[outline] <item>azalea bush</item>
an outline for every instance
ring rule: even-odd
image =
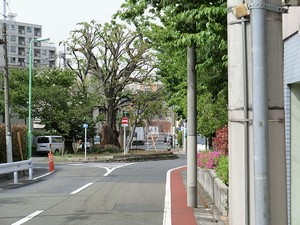
[[[227,185],[229,184],[229,180],[228,157],[228,127],[226,126],[216,131],[216,135],[213,139],[213,151],[207,151],[198,153],[197,158],[197,163],[198,167],[205,169],[212,169],[216,170],[217,175],[222,181],[224,183]]]
[[[214,169],[218,164],[219,159],[221,155],[221,152],[213,151],[204,151],[206,152],[202,152],[198,153],[197,160],[197,165],[201,168],[210,169]]]

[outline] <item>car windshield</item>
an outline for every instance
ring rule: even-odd
[[[49,138],[47,137],[38,137],[37,142],[38,143],[49,143]]]

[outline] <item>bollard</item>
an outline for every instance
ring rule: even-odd
[[[51,151],[51,149],[48,154],[49,166],[49,171],[52,172],[54,171],[54,164],[53,155]]]

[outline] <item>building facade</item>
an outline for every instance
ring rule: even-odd
[[[300,195],[299,191],[300,187],[300,153],[299,149],[300,143],[300,120],[299,116],[300,108],[300,7],[290,7],[288,14],[284,15],[283,20],[283,29],[284,51],[284,91],[285,113],[286,150],[287,188],[288,210],[288,225],[295,225],[300,224],[300,216],[299,212],[300,202]]]
[[[7,37],[8,65],[18,67],[29,67],[29,57],[30,41],[34,38],[38,38],[42,37],[42,25],[19,22],[12,20],[6,20],[6,29]],[[33,65],[34,67],[39,66],[47,67],[51,68],[55,67],[56,57],[56,47],[53,46],[47,43],[35,42],[32,47],[32,53]],[[4,64],[4,58],[5,57],[0,57],[0,68],[3,68]],[[2,34],[1,36],[3,37],[3,27],[4,21],[0,19],[0,23]],[[0,55],[3,56],[4,52],[3,47],[0,47]]]

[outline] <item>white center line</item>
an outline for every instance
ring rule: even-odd
[[[94,183],[89,183],[85,185],[70,193],[70,194],[74,195],[88,187]]]
[[[43,210],[38,210],[22,219],[10,225],[19,225],[23,224],[31,219],[35,217],[41,213],[45,211]]]

